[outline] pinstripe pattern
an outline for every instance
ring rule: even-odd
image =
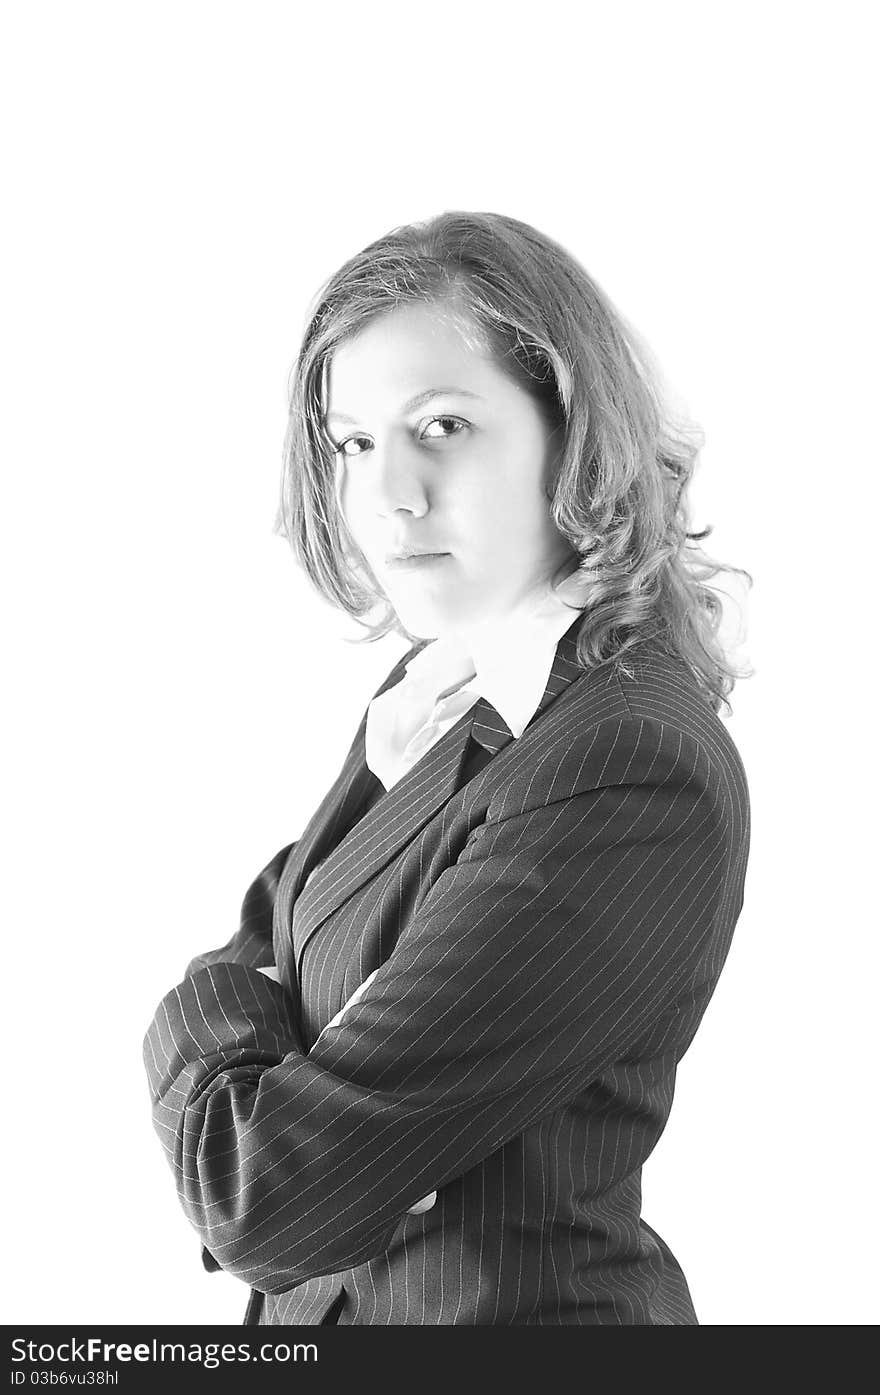
[[[198,957],[158,1008],[144,1046],[157,1130],[174,1172],[180,1200],[213,1261],[267,1295],[260,1322],[315,1324],[344,1289],[341,1324],[694,1324],[696,1319],[685,1279],[668,1247],[640,1218],[640,1168],[667,1123],[677,1063],[693,1037],[722,967],[742,901],[749,842],[749,799],[742,763],[726,728],[703,700],[686,666],[647,641],[636,652],[634,678],[579,668],[574,651],[580,616],[561,640],[541,705],[519,741],[484,699],[474,706],[386,793],[363,763],[363,720],[339,776],[298,842],[279,851],[245,895],[240,929],[227,946]],[[379,970],[363,998],[317,1042],[319,1033],[372,971]],[[418,1216],[406,1209],[436,1188],[437,1204]],[[276,961],[280,985],[253,970]],[[378,691],[399,680],[407,654]]]

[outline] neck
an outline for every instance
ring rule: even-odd
[[[463,649],[467,653],[471,653],[485,636],[510,619],[528,615],[550,596],[552,589],[548,579],[543,578],[522,592],[504,608],[489,614],[482,614],[479,618],[442,628],[433,638],[447,642]]]

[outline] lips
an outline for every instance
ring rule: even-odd
[[[385,556],[386,563],[394,562],[420,556],[433,556],[448,555],[439,549],[432,549],[404,544],[398,548],[390,551]]]
[[[386,565],[391,569],[404,569],[430,566],[441,562],[451,555],[450,554],[437,552],[408,552],[389,555],[386,559]]]
[[[399,547],[391,550],[386,554],[386,561],[398,560],[412,556],[437,555],[442,555],[442,550],[438,549],[431,549],[423,547],[417,547],[411,544],[403,544]]]

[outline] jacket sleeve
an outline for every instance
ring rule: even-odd
[[[258,874],[249,887],[242,902],[238,929],[228,942],[220,948],[197,955],[186,968],[187,977],[207,966],[225,962],[243,964],[254,968],[270,966],[274,961],[273,940],[273,922],[274,908],[279,879],[288,857],[296,844],[292,842],[279,850]]]
[[[191,961],[186,970],[187,977],[210,965],[230,963],[247,964],[254,968],[268,966],[274,962],[273,939],[273,919],[275,898],[281,872],[295,843],[291,843],[279,850],[253,880],[243,899],[238,930],[223,947],[199,955]],[[223,1267],[203,1243],[201,1250],[202,1263],[207,1272],[214,1272]],[[156,1064],[153,1058],[148,1063],[148,1070]]]
[[[434,881],[361,1000],[305,1055],[297,1043],[285,991],[243,961],[208,963],[164,997],[146,1039],[145,1055],[154,1101],[154,1121],[168,1155],[184,1210],[223,1268],[263,1291],[280,1293],[306,1279],[361,1264],[386,1248],[409,1206],[457,1177],[581,1091],[641,1038],[704,968],[724,885],[733,837],[714,768],[696,741],[659,722],[628,718],[601,723],[578,748],[562,749],[539,782],[526,769],[504,791],[455,861]]]

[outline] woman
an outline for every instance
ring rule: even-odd
[[[736,677],[718,642],[719,599],[703,582],[720,569],[694,550],[685,500],[696,446],[666,423],[644,356],[599,288],[563,249],[525,224],[496,215],[450,214],[390,233],[352,259],[329,281],[309,322],[294,373],[280,521],[317,590],[366,624],[370,640],[393,630],[411,643],[369,705],[338,777],[299,841],[280,849],[246,892],[239,931],[224,948],[200,955],[160,1005],[144,1044],[157,1128],[208,1265],[236,1274],[252,1288],[245,1322],[268,1324],[696,1324],[686,1279],[668,1246],[640,1217],[640,1170],[669,1116],[676,1070],[717,982],[741,906],[749,840],[749,795],[739,755],[717,713]]]

